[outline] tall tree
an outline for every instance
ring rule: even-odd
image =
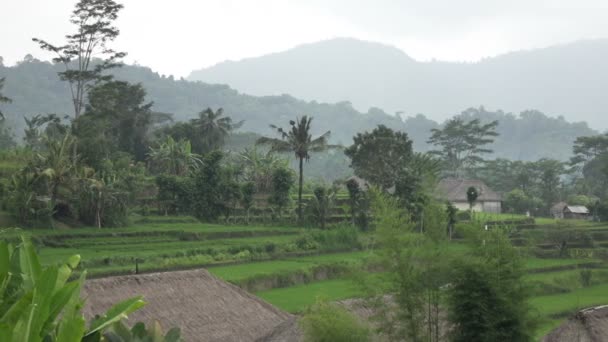
[[[258,139],[256,143],[270,145],[272,151],[285,153],[290,152],[294,153],[299,163],[298,207],[297,211],[298,219],[302,223],[302,200],[303,178],[303,162],[310,160],[310,152],[321,152],[331,148],[336,148],[337,146],[327,144],[331,133],[328,131],[321,135],[313,139],[311,133],[311,126],[312,118],[305,115],[301,118],[297,118],[296,121],[290,120],[291,129],[287,130],[273,125],[270,127],[276,130],[280,138],[263,137]]]
[[[4,115],[0,109],[0,148],[5,148],[14,147],[15,143],[9,128],[6,125],[6,121]],[[0,104],[5,103],[10,103],[11,99],[7,97],[2,94],[2,89],[4,85],[5,78],[0,78]],[[1,62],[0,65],[1,67]]]
[[[481,155],[491,153],[493,150],[484,147],[494,141],[494,137],[498,136],[496,129],[499,121],[493,121],[483,125],[478,118],[467,122],[459,118],[450,119],[441,129],[431,129],[432,134],[428,142],[440,148],[430,152],[440,157],[443,161],[446,174],[456,177],[463,177],[467,171],[473,168],[478,164],[483,161]]]
[[[0,79],[0,104],[5,103],[10,103],[11,101],[11,99],[3,95],[2,91],[4,86],[5,78],[3,77],[1,78]],[[0,120],[4,120],[5,119],[4,115],[1,110],[0,113]]]
[[[84,108],[86,89],[91,83],[110,79],[112,77],[102,73],[106,70],[118,66],[118,61],[127,54],[113,50],[108,45],[118,37],[120,31],[113,24],[123,6],[112,0],[80,0],[75,6],[71,16],[70,22],[76,26],[76,32],[66,35],[66,41],[64,45],[55,45],[38,38],[33,38],[34,42],[38,43],[41,49],[55,53],[57,57],[52,60],[56,63],[62,63],[66,70],[59,73],[61,79],[68,82],[70,86],[75,118],[79,117]]]
[[[403,174],[408,172],[408,168],[413,156],[412,143],[407,134],[407,133],[395,131],[383,125],[380,125],[370,132],[358,133],[353,139],[353,143],[350,147],[346,148],[344,152],[351,160],[351,165],[356,175],[385,190],[387,190],[395,185],[399,178],[403,178]]]
[[[232,131],[241,127],[244,121],[233,123],[231,118],[223,115],[224,113],[222,107],[214,111],[210,108],[205,109],[198,114],[198,118],[192,120],[197,135],[202,138],[202,144],[201,149],[203,149],[207,152],[219,149],[224,145],[225,139]]]

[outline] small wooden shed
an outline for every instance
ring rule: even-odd
[[[590,213],[588,209],[584,206],[570,206],[570,205],[565,207],[563,213],[563,217],[566,219],[587,219]]]

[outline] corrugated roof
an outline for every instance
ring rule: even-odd
[[[564,209],[567,209],[569,212],[577,214],[589,214],[589,210],[584,206],[568,206]]]
[[[457,202],[467,202],[467,190],[472,186],[478,190],[479,194],[477,201],[501,201],[502,199],[501,195],[488,187],[485,183],[480,180],[447,178],[440,181],[437,187],[438,194],[450,201]]]

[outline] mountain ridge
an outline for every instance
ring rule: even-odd
[[[517,113],[532,108],[545,112],[563,116],[570,120],[586,120],[596,129],[608,129],[608,120],[602,118],[602,107],[608,107],[608,97],[604,97],[603,90],[608,88],[608,39],[584,40],[542,48],[511,52],[472,63],[432,61],[417,62],[397,47],[379,43],[340,38],[301,45],[285,51],[236,61],[224,62],[211,67],[192,72],[187,79],[227,85],[244,93],[257,96],[287,94],[306,100],[334,103],[344,101],[351,102],[356,109],[364,111],[372,107],[380,107],[390,113],[403,112],[409,115],[423,113],[435,120],[441,121],[470,106],[485,106],[493,108],[507,108]]]

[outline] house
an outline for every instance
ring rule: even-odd
[[[551,207],[550,212],[551,216],[552,216],[556,219],[563,219],[564,217],[564,209],[569,205],[565,202],[559,202],[557,203]]]
[[[469,210],[469,203],[467,199],[467,190],[471,187],[477,188],[478,196],[472,208],[475,211],[482,212],[501,213],[502,208],[501,204],[502,200],[502,196],[488,187],[485,183],[480,180],[447,178],[440,181],[437,187],[437,193],[438,197],[446,199],[459,210]]]
[[[563,214],[565,219],[587,219],[590,213],[588,209],[584,206],[567,206],[564,210]]]
[[[584,219],[588,218],[590,213],[589,209],[584,206],[580,206],[570,205],[564,202],[559,202],[551,207],[550,211],[552,216],[557,219]]]
[[[278,309],[270,304],[232,284],[222,281],[203,269],[119,276],[87,280],[84,285],[82,296],[86,300],[83,312],[87,320],[106,311],[114,304],[129,298],[142,295],[147,303],[143,308],[129,315],[127,323],[131,325],[139,321],[149,324],[155,320],[160,321],[165,331],[172,327],[180,327],[183,341],[190,342],[223,341],[227,342],[256,341],[270,334],[284,322],[292,320],[294,316]]]

